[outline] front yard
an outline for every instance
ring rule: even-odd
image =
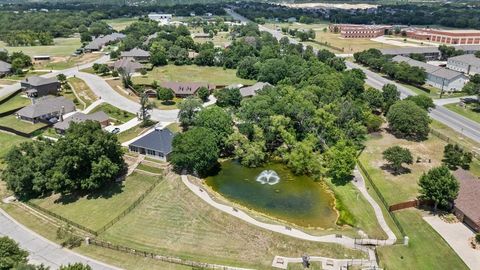
[[[136,117],[135,114],[125,111],[106,103],[104,103],[100,105],[95,107],[89,114],[96,113],[94,112],[102,111],[106,113],[111,119],[115,121],[115,124],[122,124]]]

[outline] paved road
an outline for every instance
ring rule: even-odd
[[[62,247],[40,236],[17,222],[13,219],[2,209],[0,209],[0,236],[7,236],[18,242],[21,247],[30,253],[29,259],[31,263],[39,264],[42,263],[52,269],[57,269],[60,265],[64,265],[77,262],[90,265],[95,270],[118,270],[121,268],[114,267],[76,253],[70,250],[62,248]]]
[[[436,108],[430,111],[430,116],[434,119],[448,126],[458,132],[480,143],[480,124],[451,111],[441,106],[437,106]],[[365,68],[349,61],[345,61],[348,68],[358,68],[364,71],[367,77],[366,83],[375,88],[380,89],[386,84],[395,84],[401,93],[402,98],[416,94],[409,89],[392,81],[381,76],[380,75]],[[285,36],[281,32],[259,25],[259,30],[271,33],[275,38],[280,39]],[[227,13],[237,20],[244,22],[249,22],[251,21],[230,9],[226,9]],[[298,44],[299,42],[292,38],[288,37],[291,43]]]
[[[472,249],[470,242],[471,238],[473,238],[475,234],[461,222],[450,224],[443,221],[437,216],[428,216],[423,219],[443,237],[459,256],[467,265],[470,269],[474,270],[480,269],[480,251]]]

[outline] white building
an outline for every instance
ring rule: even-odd
[[[150,13],[148,16],[149,19],[159,22],[159,24],[168,24],[171,22],[173,15],[171,14],[166,14],[154,13]]]
[[[468,78],[463,74],[457,71],[452,70],[445,68],[432,65],[403,56],[395,56],[391,61],[398,62],[405,62],[411,66],[415,66],[424,69],[427,75],[426,80],[427,84],[439,89],[450,92],[455,91],[461,91],[466,83],[468,82]]]
[[[471,75],[480,74],[480,58],[479,58],[472,54],[464,54],[466,55],[462,55],[454,57],[449,58],[447,64],[447,68]]]

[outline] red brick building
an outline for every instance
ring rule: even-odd
[[[417,28],[410,28],[405,30],[407,37],[413,39],[422,40],[439,43],[450,44],[480,44],[480,30],[443,30],[439,29]]]
[[[330,31],[336,33],[340,33],[342,38],[373,38],[385,35],[386,31],[392,29],[392,26],[384,25],[372,25],[350,24],[332,24],[328,26]]]

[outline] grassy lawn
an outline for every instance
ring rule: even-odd
[[[121,124],[126,122],[134,118],[135,114],[125,111],[106,103],[104,103],[100,105],[95,107],[90,113],[90,114],[94,113],[98,111],[104,111],[111,119],[115,120],[116,124]]]
[[[44,61],[36,63],[35,66],[36,69],[59,70],[67,69],[73,67],[91,62],[101,57],[104,54],[94,53],[90,53],[77,56],[68,55],[66,56],[58,56],[54,57],[49,61]]]
[[[153,166],[146,164],[142,163],[137,166],[137,169],[153,173],[161,174],[163,171],[163,169],[157,167],[153,167]]]
[[[359,158],[363,164],[389,205],[415,199],[418,194],[418,181],[422,173],[427,171],[432,168],[440,165],[443,157],[443,149],[446,143],[435,136],[430,135],[429,139],[419,143],[396,138],[392,135],[383,131],[381,134],[370,136],[365,149]],[[383,151],[394,145],[396,145],[407,148],[411,151],[415,164],[404,166],[411,170],[411,172],[398,175],[394,175],[390,172],[381,168],[387,163],[382,156]],[[421,158],[422,162],[416,163],[417,158]]]
[[[175,133],[179,133],[183,130],[182,129],[179,123],[173,123],[169,124],[166,128],[168,128],[171,132]]]
[[[426,84],[422,86],[422,88],[413,85],[402,83],[397,81],[397,83],[411,90],[415,93],[419,95],[425,95],[430,97],[433,99],[439,99],[440,97],[441,90],[432,86]],[[460,97],[468,95],[467,93],[463,92],[456,92],[448,93],[450,92],[446,92],[442,95],[442,99],[445,98],[451,98]]]
[[[472,106],[466,105],[466,107],[462,107],[458,106],[458,103],[453,103],[455,104],[448,104],[443,107],[445,107],[452,111],[461,115],[469,119],[480,123],[480,113],[476,111],[474,111]]]
[[[81,47],[80,38],[54,38],[54,45],[44,46],[33,46],[13,47],[5,46],[6,44],[0,41],[0,47],[3,47],[11,53],[12,52],[22,51],[26,54],[32,56],[40,55],[59,56],[68,56],[72,54],[77,49]]]
[[[39,71],[29,70],[28,72],[22,75],[10,75],[4,78],[6,79],[15,81],[19,81],[24,79],[27,77],[34,76],[38,76],[43,75],[49,73],[45,71]]]
[[[341,258],[348,257],[364,257],[365,254],[336,245],[312,242],[299,240],[261,229],[243,222],[209,206],[184,186],[176,176],[172,176],[161,182],[145,200],[142,204],[104,233],[101,237],[108,241],[128,246],[140,250],[152,251],[205,262],[252,267],[259,269],[269,269],[274,255],[293,256],[299,256],[299,252],[324,256]]]
[[[131,140],[140,135],[144,132],[151,128],[152,127],[142,127],[139,125],[138,125],[116,135],[118,139],[121,143]]]
[[[95,193],[86,196],[61,198],[58,194],[45,198],[31,200],[31,202],[64,217],[93,230],[98,230],[116,217],[127,208],[156,181],[158,181],[158,177],[147,176],[137,173],[133,173],[124,182],[106,187]]]
[[[122,252],[115,251],[110,249],[106,249],[94,246],[88,246],[82,245],[82,246],[75,248],[74,251],[87,256],[124,269],[153,270],[188,270],[192,268],[175,264],[165,263],[161,261],[137,256]],[[0,205],[6,212],[19,222],[35,232],[52,241],[59,243],[59,242],[56,238],[56,233],[57,227],[50,223],[36,216],[14,204],[6,205]]]
[[[382,247],[377,248],[380,265],[383,269],[390,269],[394,270],[409,269],[435,270],[436,269],[457,269],[455,270],[469,269],[458,256],[433,228],[422,219],[422,211],[415,209],[409,209],[396,212],[395,213],[410,239],[409,246],[398,245],[394,246]]]
[[[86,104],[85,107],[87,107],[93,102],[98,99],[98,98],[95,94],[85,82],[81,79],[75,77],[71,77],[66,80],[72,85],[73,89],[82,101]]]
[[[24,97],[23,98],[19,92],[18,94],[17,94],[13,97],[9,99],[9,100],[5,102],[0,104],[0,113],[2,113],[16,109],[19,109],[23,107],[31,104],[31,103],[30,99]]]
[[[460,144],[468,149],[470,149],[480,153],[480,143],[477,142],[459,133],[447,126],[435,120],[433,120],[430,126],[433,129],[448,137],[449,137],[449,142],[454,143]]]
[[[144,76],[133,77],[132,79],[135,84],[151,84],[155,80],[159,82],[164,81],[187,82],[196,82],[209,83],[219,85],[227,85],[236,83],[240,83],[246,85],[254,84],[254,81],[242,79],[236,76],[236,70],[232,69],[224,69],[221,67],[204,67],[193,65],[178,66],[172,65],[168,65],[163,67],[157,67],[150,71]]]
[[[27,138],[22,137],[8,133],[0,132],[0,169],[2,169],[3,165],[3,157],[5,156],[12,146],[16,145],[28,140]]]
[[[7,115],[9,116],[1,117],[0,120],[0,126],[2,126],[9,127],[21,132],[29,134],[37,130],[46,126],[47,126],[47,124],[41,123],[37,123],[33,124],[29,122],[23,121],[18,119],[13,115]]]
[[[121,31],[125,29],[128,26],[137,21],[138,21],[138,18],[134,17],[132,18],[119,18],[104,20],[103,21],[113,28],[113,29],[117,31]]]
[[[173,110],[178,109],[177,105],[184,99],[175,97],[171,102],[166,103],[162,101],[155,98],[151,98],[149,99],[154,105],[154,107],[163,110]]]

